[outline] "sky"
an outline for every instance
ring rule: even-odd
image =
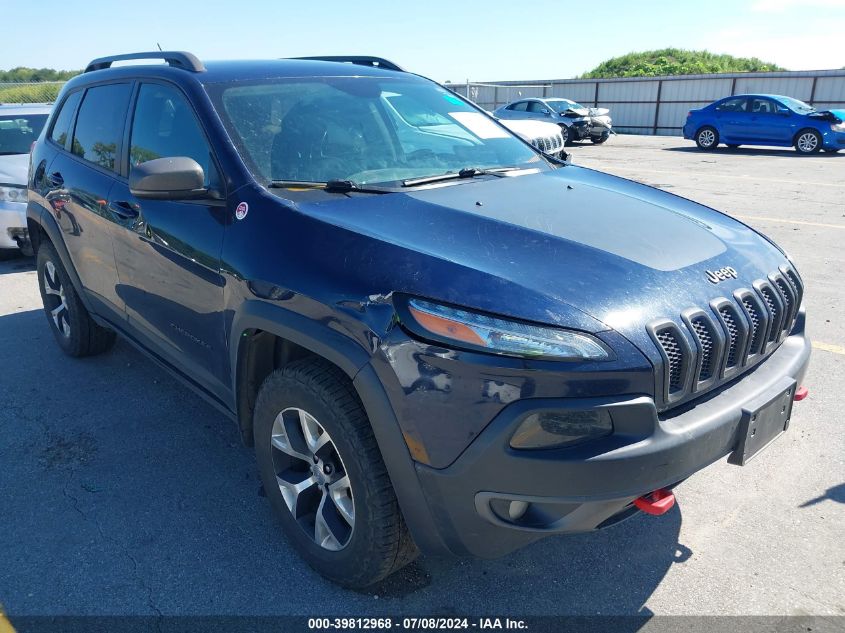
[[[583,3],[554,0],[491,0],[487,2],[428,0],[407,1],[273,0],[148,0],[126,3],[109,0],[38,0],[0,0],[3,27],[0,39],[0,69],[19,66],[79,69],[98,56],[157,49],[190,51],[203,60],[273,58],[311,55],[368,54],[387,58],[408,69],[442,82],[551,79],[575,77],[609,58],[633,51],[675,47],[757,57],[795,71],[845,67],[845,0],[711,0],[707,2],[642,0],[595,0]]]

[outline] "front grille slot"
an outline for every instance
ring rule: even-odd
[[[725,368],[728,369],[736,367],[740,358],[738,351],[738,346],[740,341],[739,330],[736,315],[733,309],[728,307],[722,307],[719,312],[726,327],[728,332],[728,350]]]
[[[796,298],[795,302],[798,308],[800,308],[802,302],[803,294],[803,287],[795,272],[791,269],[787,269],[784,271],[789,281],[792,285],[796,295]]]
[[[712,378],[715,372],[716,367],[715,356],[716,347],[715,334],[712,330],[710,325],[705,317],[700,316],[692,319],[691,324],[693,330],[700,344],[700,366],[698,378],[698,382],[704,382]]]
[[[668,390],[670,394],[676,393],[684,388],[683,374],[684,354],[676,335],[671,329],[666,329],[656,334],[656,336],[669,362],[668,369],[669,380],[668,381]]]
[[[759,354],[762,348],[762,340],[764,333],[764,326],[759,312],[756,307],[750,299],[747,297],[741,300],[747,315],[751,322],[750,343],[748,352],[748,356]]]
[[[775,296],[773,290],[767,285],[760,285],[759,290],[764,300],[769,312],[769,316],[771,321],[771,325],[767,339],[768,343],[776,342],[779,338],[780,334],[780,324],[784,314],[781,314],[779,298]]]
[[[781,277],[777,276],[772,278],[780,294],[784,305],[784,318],[782,324],[782,330],[786,335],[791,329],[795,315],[797,310],[797,306],[791,285]]]

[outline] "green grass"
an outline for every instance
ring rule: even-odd
[[[0,103],[31,103],[54,102],[64,82],[52,83],[28,84],[20,85],[4,84],[0,84]]]

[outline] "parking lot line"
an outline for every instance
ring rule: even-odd
[[[762,216],[756,216],[736,214],[730,214],[734,217],[742,219],[765,221],[803,225],[815,226],[824,228],[845,229],[845,225],[812,222],[797,220],[790,220],[786,219]]]
[[[0,633],[16,633],[14,628],[1,610],[0,611]]]
[[[813,341],[811,346],[815,349],[826,351],[841,355],[845,355],[845,347],[837,345],[831,344],[815,341]]]

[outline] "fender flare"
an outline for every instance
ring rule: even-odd
[[[389,400],[370,362],[370,353],[353,339],[319,321],[288,310],[281,306],[258,300],[250,300],[243,305],[233,320],[230,335],[230,349],[236,410],[240,413],[241,403],[238,387],[242,376],[241,362],[245,347],[243,333],[252,330],[261,330],[290,341],[322,357],[336,365],[350,378],[368,417],[406,522],[416,543],[423,552],[435,555],[452,553],[443,541],[416,473],[416,468]],[[251,420],[238,420],[243,435],[245,424],[251,424]]]

